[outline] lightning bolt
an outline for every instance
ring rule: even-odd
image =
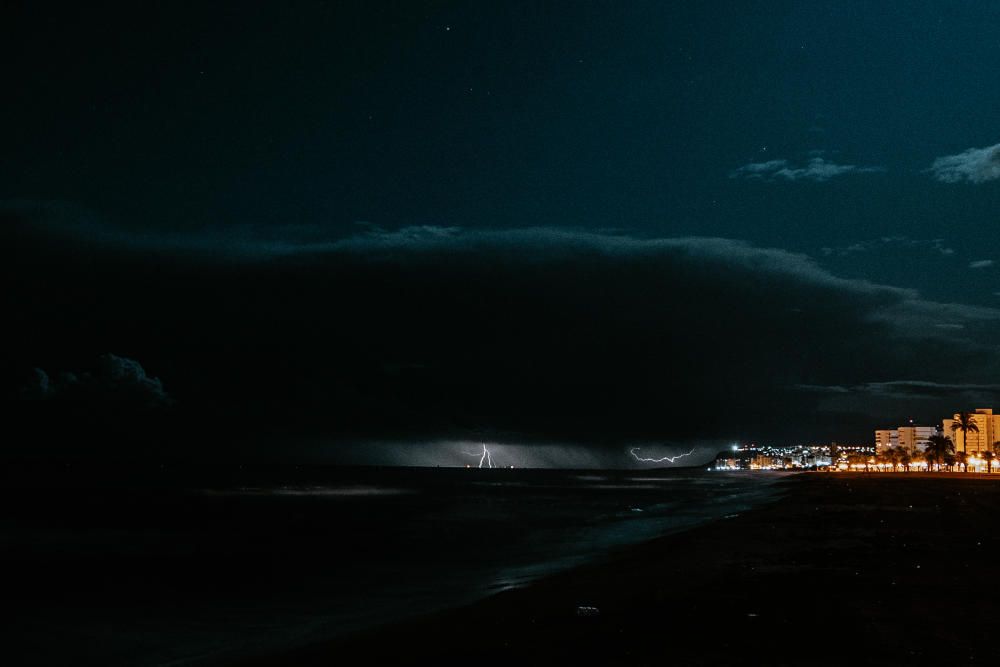
[[[640,450],[639,446],[634,448],[630,449],[630,453],[637,461],[644,462],[659,463],[666,462],[673,463],[678,459],[691,455],[694,451],[694,447],[688,452],[672,456],[666,456],[658,458],[653,458],[641,457],[636,453]]]
[[[483,442],[482,448],[482,452],[463,452],[467,455],[472,456],[480,456],[480,459],[478,467],[483,468],[485,466],[491,469],[494,467],[491,454],[486,444]]]

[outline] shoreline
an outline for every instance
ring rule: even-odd
[[[838,473],[800,473],[779,482],[781,498],[739,515],[621,550],[602,562],[581,566],[475,603],[288,652],[244,661],[246,667],[332,664],[648,664],[841,664],[848,660],[872,664],[983,662],[1000,656],[991,628],[994,610],[991,573],[1000,543],[990,532],[991,519],[1000,511],[1000,484],[991,483],[992,476],[969,473]]]

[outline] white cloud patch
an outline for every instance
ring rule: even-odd
[[[969,269],[980,269],[992,267],[994,265],[994,261],[989,259],[981,260],[969,262]]]
[[[730,175],[732,177],[745,177],[752,178],[756,177],[763,178],[787,167],[789,161],[782,159],[758,163],[751,163],[743,166],[733,171]]]
[[[954,249],[947,245],[944,239],[912,239],[906,236],[890,236],[862,241],[845,246],[829,247],[824,247],[820,249],[824,256],[847,257],[856,254],[883,250],[887,248],[916,249],[927,249],[945,256],[950,256],[955,253]]]
[[[738,168],[730,173],[730,178],[740,178],[767,181],[804,181],[823,182],[840,175],[863,173],[876,173],[885,171],[884,167],[872,166],[862,166],[846,164],[838,164],[827,160],[822,157],[817,156],[809,159],[805,164],[797,165],[783,159],[759,163],[751,163]]]
[[[927,171],[938,181],[948,183],[968,182],[974,184],[979,184],[1000,179],[1000,143],[992,146],[981,148],[971,148],[957,154],[936,158]]]

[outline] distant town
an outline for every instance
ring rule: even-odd
[[[748,444],[736,444],[718,455],[712,466],[716,470],[815,470],[884,472],[939,471],[992,473],[996,467],[996,452],[1000,450],[1000,416],[990,408],[978,408],[971,412],[957,412],[937,425],[919,425],[912,422],[895,427],[875,430],[872,442],[848,444],[837,443],[800,445],[783,447]]]

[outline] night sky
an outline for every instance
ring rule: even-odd
[[[0,65],[6,100],[0,107],[0,246],[3,274],[5,458],[138,457],[457,463],[433,452],[440,443],[490,442],[544,452],[571,445],[601,464],[627,463],[628,446],[714,450],[734,440],[775,443],[869,441],[873,430],[911,418],[931,424],[957,410],[1000,405],[1000,55],[1000,1],[769,2],[286,2],[263,8],[241,3],[152,3],[62,7],[44,2],[8,4],[0,25]],[[535,463],[567,464],[572,460],[541,454]]]

